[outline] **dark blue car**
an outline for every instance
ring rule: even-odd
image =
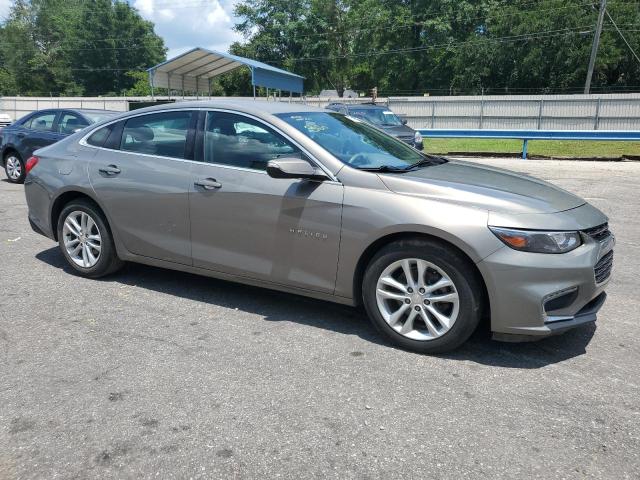
[[[358,118],[380,129],[419,150],[423,150],[423,139],[420,133],[406,125],[407,121],[399,117],[385,106],[372,103],[357,103],[353,104],[339,103],[331,103],[325,108]]]
[[[13,183],[23,183],[26,174],[25,163],[32,155],[35,150],[54,143],[63,138],[105,118],[115,115],[120,112],[103,110],[81,109],[46,109],[28,114],[0,131],[0,158],[8,180]]]

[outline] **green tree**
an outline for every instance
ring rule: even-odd
[[[27,95],[47,95],[51,94],[72,95],[101,95],[119,93],[133,87],[137,80],[126,74],[131,71],[141,71],[164,60],[166,52],[162,39],[154,33],[152,24],[142,19],[136,10],[123,1],[101,0],[17,0],[12,7],[9,17],[0,32],[0,88],[9,89],[13,93]]]
[[[365,91],[376,85],[381,94],[450,94],[571,92],[580,90],[584,82],[597,14],[597,1],[569,0],[312,0],[242,0],[234,12],[241,19],[236,29],[245,36],[245,41],[233,46],[233,50],[306,76],[305,91],[313,92],[332,87],[340,91],[346,86]],[[640,66],[608,19],[603,32],[593,84],[595,90],[637,88],[640,84]],[[608,10],[632,45],[640,46],[640,8],[628,0],[608,0]]]

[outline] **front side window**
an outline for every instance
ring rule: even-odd
[[[266,170],[268,161],[276,158],[287,157],[303,158],[302,154],[298,148],[294,146],[281,136],[260,122],[241,115],[221,112],[208,112],[206,122],[204,140],[204,162],[230,165],[238,167],[260,170]]]
[[[48,112],[44,113],[36,114],[25,122],[24,126],[27,128],[38,131],[52,131],[54,121],[56,116],[56,112]]]
[[[65,134],[71,134],[89,125],[89,123],[83,118],[75,114],[71,113],[63,113],[58,123],[58,132]]]
[[[361,120],[330,112],[294,112],[276,115],[306,135],[343,162],[355,168],[372,169],[384,167],[399,168],[406,168],[430,158],[426,156],[409,146]]]
[[[187,139],[192,112],[176,111],[144,115],[131,118],[125,122],[121,139],[120,150],[182,159],[185,158]]]

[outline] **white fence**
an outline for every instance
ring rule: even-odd
[[[640,130],[640,94],[603,94],[599,95],[546,95],[524,96],[406,97],[379,98],[376,102],[386,104],[393,111],[407,118],[409,125],[415,128],[514,129],[565,130]],[[151,97],[0,97],[0,110],[16,119],[33,111],[48,108],[89,108],[128,111],[131,103],[152,101]],[[335,99],[312,97],[290,99],[284,97],[280,101],[304,101],[311,105],[324,106],[333,101],[356,103],[370,101],[370,99]],[[196,97],[172,97],[177,100],[196,100]],[[168,97],[156,97],[158,101]],[[268,100],[263,97],[257,99],[263,101]],[[278,100],[271,96],[270,100]]]

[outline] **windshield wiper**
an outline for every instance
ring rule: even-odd
[[[448,160],[442,157],[434,156],[430,155],[425,158],[406,167],[405,170],[407,171],[426,166],[430,166],[439,165],[447,162]]]
[[[377,167],[355,167],[360,170],[367,171],[389,173],[400,173],[407,172],[420,167],[439,165],[448,162],[446,158],[428,154],[424,154],[425,158],[407,166],[400,166],[384,165]]]
[[[394,172],[406,172],[408,168],[404,167],[399,167],[387,165],[381,165],[383,166],[375,167],[362,167],[364,168],[357,167],[359,170],[375,172],[391,173]]]

